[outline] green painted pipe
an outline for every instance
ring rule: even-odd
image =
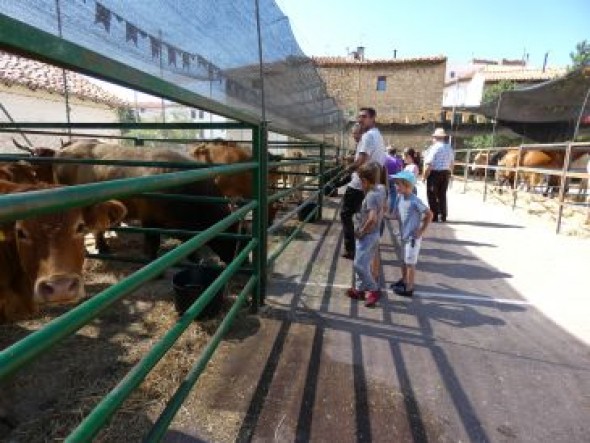
[[[191,306],[151,349],[127,374],[114,389],[109,392],[93,410],[64,441],[71,443],[76,442],[90,442],[100,430],[126,399],[140,384],[159,361],[173,345],[176,341],[202,311],[216,294],[220,290],[248,256],[251,251],[256,247],[257,242],[254,238],[240,253],[234,260]]]
[[[149,265],[132,274],[121,281],[45,325],[44,327],[0,352],[0,380],[4,379],[59,342],[82,327],[122,297],[134,291],[144,283],[156,277],[173,264],[184,258],[236,222],[257,206],[255,201],[236,211],[232,214],[203,232],[155,260]]]
[[[255,285],[256,281],[253,275],[238,296],[232,307],[205,348],[201,353],[196,363],[191,369],[158,418],[156,422],[143,442],[160,442],[181,406],[207,365],[220,342],[231,326],[236,315]]]
[[[115,180],[103,182],[22,193],[10,194],[0,196],[0,222],[11,221],[53,212],[79,206],[85,206],[110,199],[127,197],[142,192],[159,190],[163,188],[184,185],[196,181],[210,178],[216,175],[249,170],[257,165],[254,163],[242,163],[226,166],[141,177]]]

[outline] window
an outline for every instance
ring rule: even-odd
[[[200,119],[204,119],[204,112],[205,111],[201,110],[199,112],[199,117]]]
[[[378,76],[377,81],[376,91],[385,91],[386,89],[386,76]]]
[[[190,110],[190,117],[191,119],[195,119],[196,117],[196,111],[194,110]]]

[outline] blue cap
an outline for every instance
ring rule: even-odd
[[[390,179],[399,180],[404,180],[408,182],[412,185],[414,186],[416,183],[416,179],[415,174],[409,171],[403,170],[393,175],[389,175]]]

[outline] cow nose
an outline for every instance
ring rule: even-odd
[[[81,277],[76,275],[69,275],[65,276],[55,276],[39,280],[36,286],[35,297],[41,304],[64,304],[77,302],[83,294],[83,287]]]

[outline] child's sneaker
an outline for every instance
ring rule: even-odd
[[[396,282],[391,284],[390,287],[393,290],[400,288],[404,289],[405,287],[405,283],[402,277]]]
[[[346,295],[350,298],[353,299],[362,300],[365,298],[365,294],[364,291],[357,290],[354,288],[350,288],[346,291]]]
[[[369,291],[366,297],[365,306],[368,307],[374,307],[377,301],[379,300],[380,296],[380,292],[378,291]]]
[[[411,290],[407,290],[404,285],[404,287],[403,288],[399,288],[399,287],[395,289],[394,290],[395,293],[401,296],[408,297],[412,297],[413,295],[413,289]]]

